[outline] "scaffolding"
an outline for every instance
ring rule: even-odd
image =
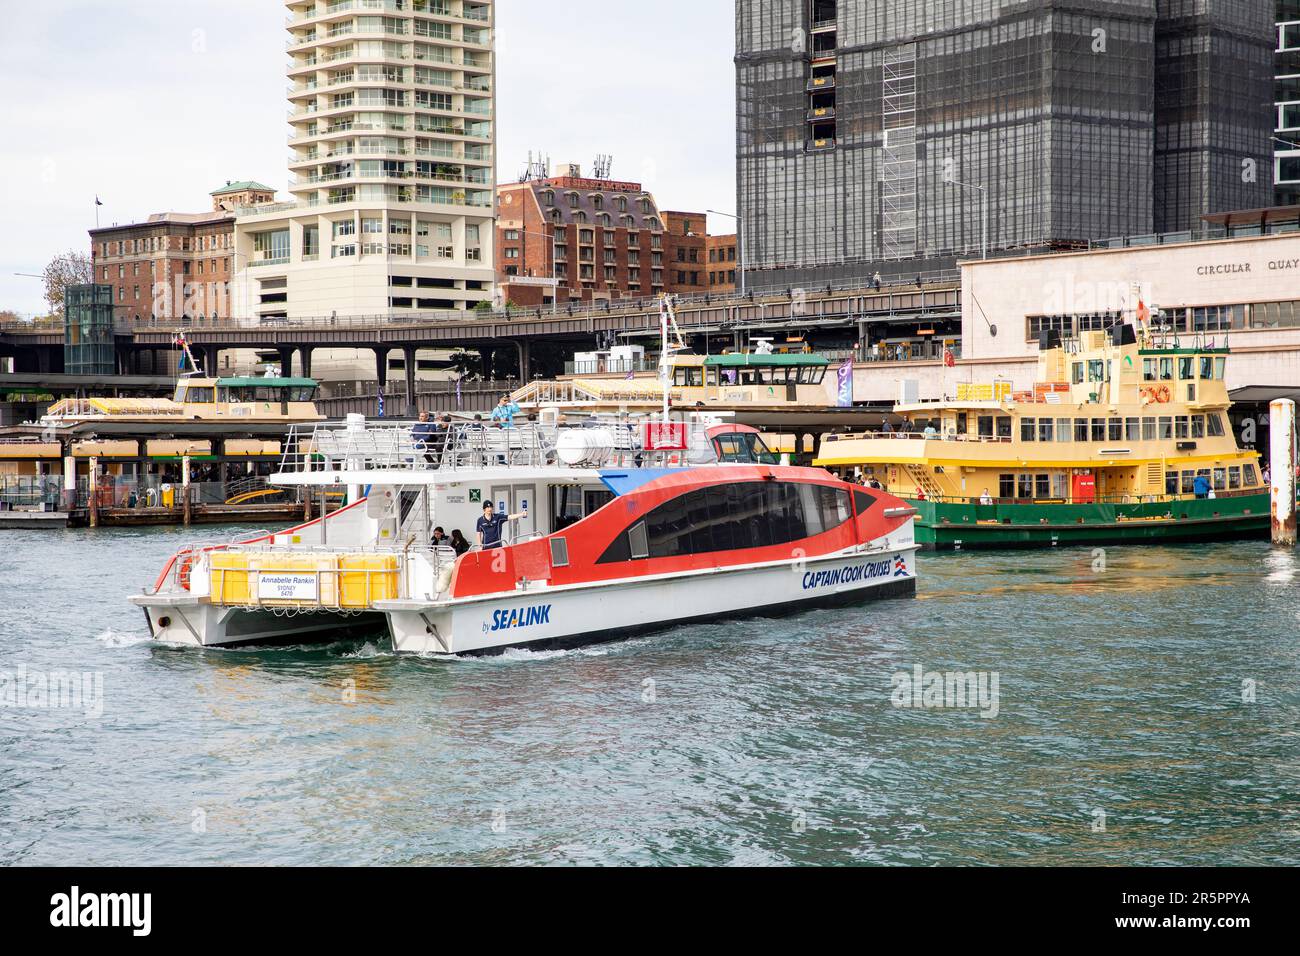
[[[882,94],[881,112],[883,144],[880,167],[881,251],[884,259],[901,259],[914,257],[917,247],[917,140],[916,117],[917,66],[915,44],[906,44],[886,53],[882,66],[881,88]]]

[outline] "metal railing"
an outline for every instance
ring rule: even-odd
[[[579,425],[526,422],[507,427],[487,422],[460,422],[427,437],[417,437],[414,423],[319,424],[293,427],[286,443],[280,472],[332,474],[347,471],[457,471],[505,467],[661,467],[674,465],[715,463],[716,455],[704,424],[675,422],[667,426],[645,420],[593,416]]]

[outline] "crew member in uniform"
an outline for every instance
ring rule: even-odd
[[[519,514],[497,514],[491,501],[483,504],[483,515],[477,521],[476,527],[478,542],[481,549],[486,550],[498,548],[503,546],[502,535],[502,529],[507,521],[514,521],[527,517],[527,507]]]

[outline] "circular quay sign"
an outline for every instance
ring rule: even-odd
[[[1248,261],[1236,261],[1204,264],[1197,267],[1196,272],[1197,276],[1206,277],[1240,275],[1252,275],[1257,273],[1256,267],[1259,263]],[[1264,262],[1262,271],[1272,273],[1284,272],[1300,270],[1300,258],[1270,258]]]

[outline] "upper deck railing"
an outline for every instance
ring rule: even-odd
[[[292,427],[280,468],[282,474],[328,474],[349,471],[463,472],[478,469],[560,467],[590,468],[659,467],[716,463],[716,454],[707,434],[709,426],[694,422],[672,422],[667,425],[642,419],[590,418],[577,425],[523,422],[506,427],[494,422],[459,422],[433,432],[418,430],[418,423],[322,423]]]

